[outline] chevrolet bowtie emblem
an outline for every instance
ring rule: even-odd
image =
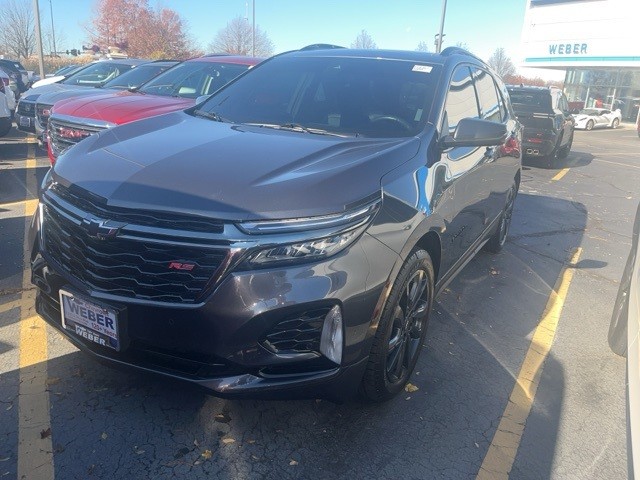
[[[82,226],[90,237],[96,238],[100,240],[109,240],[115,238],[118,234],[120,230],[125,224],[111,221],[109,220],[100,220],[90,217],[82,219]]]

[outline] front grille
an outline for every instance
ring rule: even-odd
[[[50,190],[64,200],[88,214],[93,215],[101,219],[105,219],[145,226],[175,230],[181,230],[193,232],[216,233],[222,233],[225,225],[218,220],[188,215],[140,210],[134,210],[108,206],[102,198],[84,192],[73,191],[56,183]]]
[[[271,350],[275,353],[285,353],[290,352],[294,353],[315,352],[319,352],[320,340],[325,317],[329,312],[332,307],[323,307],[295,314],[288,317],[276,324],[269,332],[266,336],[263,343]]]
[[[35,117],[35,103],[30,102],[23,100],[22,100],[18,103],[17,112],[19,115],[26,116]]]
[[[48,129],[49,139],[53,152],[56,157],[64,152],[68,148],[74,145],[81,140],[104,129],[105,128],[90,126],[68,122],[64,122],[59,120],[54,117],[49,119]]]
[[[50,114],[50,110],[53,106],[51,105],[36,104],[36,114],[38,121],[44,130],[46,130],[48,123]],[[47,112],[45,115],[45,111]]]
[[[45,197],[43,227],[44,250],[63,272],[91,290],[116,296],[161,302],[184,303],[195,303],[202,296],[226,258],[228,250],[223,248],[188,246],[121,236],[106,240],[102,240],[90,235],[82,223],[83,218],[50,201]],[[190,270],[168,268],[172,263],[192,265]],[[109,216],[102,219],[113,220]]]

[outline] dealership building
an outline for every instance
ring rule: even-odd
[[[640,0],[528,0],[526,10],[522,36],[523,67],[558,69],[565,70],[565,92],[572,108],[601,107],[621,110],[623,120],[633,122],[637,121],[640,101]]]

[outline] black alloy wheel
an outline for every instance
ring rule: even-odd
[[[517,193],[517,186],[514,184],[507,194],[507,200],[499,222],[499,224],[496,230],[487,243],[485,248],[490,252],[497,253],[501,251],[506,242],[512,219],[515,200]]]
[[[384,308],[375,336],[361,390],[365,398],[372,401],[382,401],[390,399],[404,388],[417,362],[426,333],[429,314],[433,300],[434,272],[430,256],[425,250],[416,250],[405,262],[393,286]]]

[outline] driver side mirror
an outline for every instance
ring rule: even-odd
[[[496,146],[505,142],[508,136],[508,133],[506,125],[487,120],[472,118],[463,118],[458,124],[452,136],[446,134],[440,141],[442,148],[485,146]]]

